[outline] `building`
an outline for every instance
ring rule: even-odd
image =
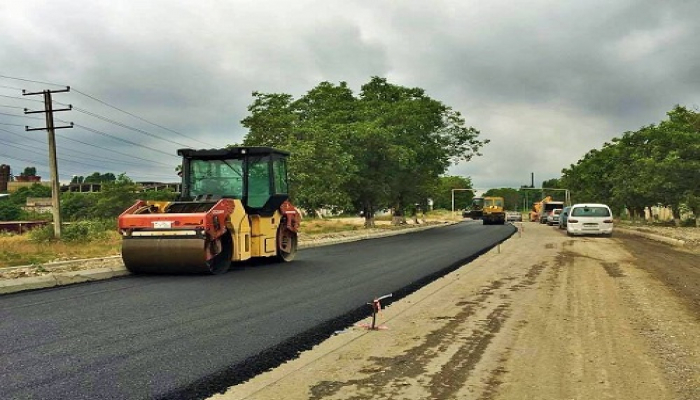
[[[12,182],[8,182],[7,188],[7,192],[12,193],[18,190],[19,188],[24,187],[30,187],[34,185],[35,184],[39,184],[47,187],[51,187],[51,183],[47,181],[33,181],[29,182],[15,181],[10,181]]]
[[[52,198],[38,198],[28,197],[24,209],[29,212],[42,213],[51,213],[53,209],[52,204]]]
[[[7,192],[8,190],[8,184],[10,181],[11,171],[10,166],[5,164],[1,164],[0,167],[0,193]]]

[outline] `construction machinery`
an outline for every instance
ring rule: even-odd
[[[552,200],[551,196],[546,196],[545,198],[538,202],[533,203],[532,209],[531,210],[529,214],[529,218],[530,222],[540,221],[540,211],[544,202],[550,201]]]
[[[482,217],[484,225],[498,224],[502,225],[505,224],[506,219],[506,215],[504,207],[504,197],[483,197],[483,213]]]
[[[301,219],[300,213],[288,200],[287,160],[289,153],[268,147],[231,147],[233,148],[203,150],[181,149],[177,152],[182,158],[182,184],[180,198],[175,201],[138,201],[118,217],[118,229],[122,236],[122,258],[127,269],[133,273],[202,273],[219,274],[228,271],[232,261],[242,261],[258,257],[267,257],[284,262],[292,261],[297,250],[297,234]]]
[[[553,214],[555,209],[564,209],[564,202],[560,201],[555,201],[549,196],[542,200],[539,210],[538,219],[541,224],[544,224],[548,222],[548,217]]]
[[[473,197],[472,202],[470,209],[466,211],[464,217],[469,217],[472,219],[477,220],[482,218],[483,214],[484,198],[482,197]]]

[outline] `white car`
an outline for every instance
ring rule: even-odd
[[[584,235],[589,234],[611,236],[613,231],[613,216],[609,207],[605,204],[584,203],[580,204],[574,204],[569,211],[566,227],[567,235]]]

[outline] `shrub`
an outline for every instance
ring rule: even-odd
[[[104,240],[108,238],[108,231],[116,229],[116,222],[111,220],[84,220],[65,224],[62,226],[61,240],[65,242],[82,242],[84,243],[93,241]],[[54,232],[52,224],[42,227],[33,229],[29,233],[30,240],[37,242],[48,242],[54,240]]]
[[[31,241],[38,242],[48,242],[54,239],[54,232],[53,225],[47,223],[47,225],[35,228],[29,231],[29,237]]]
[[[103,221],[85,220],[72,223],[64,226],[62,232],[62,240],[68,242],[88,242],[98,240],[103,240],[107,238],[107,232],[108,228]]]

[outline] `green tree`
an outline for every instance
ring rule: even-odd
[[[375,77],[362,87],[361,93],[356,97],[343,81],[337,85],[326,82],[321,83],[296,101],[291,95],[254,93],[254,101],[248,110],[252,113],[241,122],[250,130],[243,144],[280,147],[292,153],[289,170],[294,202],[307,209],[350,207],[364,213],[367,226],[371,225],[375,210],[392,206],[399,213],[415,203],[425,204],[438,183],[440,177],[453,162],[470,160],[487,141],[478,140],[479,131],[467,126],[459,113],[426,95],[421,88],[408,88],[392,84],[385,79]]]
[[[174,190],[169,188],[164,188],[166,189],[156,191],[152,190],[139,193],[138,197],[143,200],[164,201],[172,201],[177,199],[178,195]]]
[[[0,221],[14,221],[19,220],[22,214],[21,207],[15,203],[10,201],[6,199],[7,200],[0,200]]]
[[[36,183],[28,187],[21,187],[17,189],[14,193],[10,194],[9,199],[13,203],[22,207],[26,205],[27,198],[31,197],[36,198],[49,198],[53,195],[50,187]]]
[[[75,221],[92,218],[92,210],[97,203],[98,197],[97,193],[85,193],[67,192],[62,194],[60,203],[62,216],[66,221]]]
[[[112,172],[104,173],[94,172],[94,173],[84,178],[82,183],[96,183],[113,182],[117,180],[117,178]]]
[[[289,151],[291,155],[289,162],[290,196],[298,206],[310,212],[323,208],[336,209],[346,209],[351,207],[350,200],[343,188],[354,171],[350,154],[343,146],[347,137],[351,135],[351,117],[355,101],[351,91],[343,81],[338,86],[323,82],[296,101],[290,95],[253,93],[255,100],[248,108],[251,115],[242,120],[242,124],[250,130],[243,144],[249,146],[271,146]]]
[[[20,176],[27,177],[31,177],[36,176],[36,168],[34,167],[26,167],[20,174]]]
[[[470,178],[458,176],[441,176],[436,186],[431,195],[433,202],[434,209],[444,209],[451,210],[452,206],[452,193],[453,189],[472,189],[472,183]],[[462,210],[468,208],[471,204],[474,195],[474,191],[454,191],[454,206],[456,210]]]
[[[138,196],[137,193],[138,186],[129,178],[124,174],[120,174],[114,182],[109,182],[103,183],[100,192],[94,194],[96,197],[96,203],[90,210],[89,217],[98,219],[115,218],[122,212],[129,207],[134,204]]]
[[[700,151],[700,115],[681,106],[677,106],[668,113],[668,118],[657,125],[646,126],[635,132],[628,132],[604,145],[602,149],[589,151],[577,164],[563,170],[562,184],[572,189],[572,195],[576,202],[591,201],[606,202],[619,211],[625,207],[633,217],[644,216],[644,209],[658,204],[671,207],[676,223],[680,224],[680,212],[683,205],[690,206],[696,203],[696,197],[700,196]]]

